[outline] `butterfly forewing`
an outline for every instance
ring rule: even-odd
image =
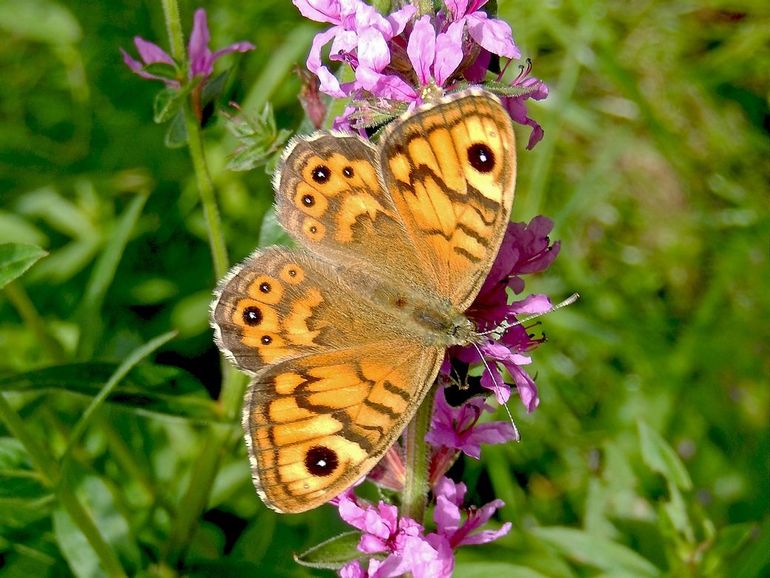
[[[355,264],[370,272],[386,278],[407,278],[413,284],[420,286],[431,286],[435,284],[422,264],[405,256],[415,254],[415,249],[395,208],[389,194],[381,188],[376,148],[356,135],[320,133],[308,138],[298,139],[286,150],[276,182],[276,208],[279,221],[297,241],[311,251],[337,263]]]
[[[420,110],[389,127],[380,144],[380,159],[383,181],[416,249],[418,262],[427,263],[437,281],[436,293],[449,299],[462,312],[468,307],[479,290],[497,253],[509,219],[515,184],[515,146],[510,117],[498,101],[489,95],[474,92],[462,95],[447,102]]]

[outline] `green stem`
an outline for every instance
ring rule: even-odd
[[[36,469],[45,485],[51,488],[55,493],[59,501],[83,534],[98,557],[106,575],[112,578],[126,578],[125,573],[118,558],[99,530],[91,515],[67,485],[62,482],[57,461],[47,448],[37,443],[18,414],[10,405],[4,395],[0,392],[0,419],[5,425],[9,431],[24,447],[34,468]]]
[[[162,4],[171,51],[173,58],[179,62],[186,62],[187,55],[185,51],[183,35],[177,0],[162,0]]]
[[[228,429],[212,427],[203,434],[206,440],[198,458],[194,463],[188,485],[179,505],[164,556],[167,563],[174,567],[182,560],[194,534],[201,514],[205,509],[224,454],[231,445],[231,433]],[[213,184],[207,164],[195,100],[199,96],[197,90],[193,90],[184,110],[188,146],[206,224],[215,277],[220,279],[226,274],[229,264],[224,235]],[[235,419],[240,407],[245,380],[223,357],[222,362],[222,387],[218,402],[223,414],[229,419]],[[179,62],[187,62],[177,0],[161,0],[173,56]]]
[[[418,409],[416,414],[407,427],[405,438],[406,454],[405,464],[406,472],[404,488],[401,503],[401,515],[410,517],[420,523],[423,522],[429,485],[428,480],[429,456],[428,449],[425,439],[431,419],[433,402],[433,396],[429,395]]]

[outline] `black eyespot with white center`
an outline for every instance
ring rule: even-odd
[[[325,184],[330,179],[331,175],[331,171],[327,166],[323,165],[317,165],[312,171],[312,177],[315,182],[319,184]]]
[[[312,196],[314,195],[306,194],[302,196],[302,202],[304,206],[308,207],[312,207],[315,203],[315,198]]]
[[[339,465],[339,460],[336,452],[330,448],[323,446],[313,446],[306,453],[304,462],[307,470],[312,475],[321,477],[330,475],[336,470]]]
[[[470,146],[467,150],[468,160],[473,168],[482,173],[487,173],[493,170],[495,166],[495,156],[489,146],[481,143],[477,143]]]
[[[263,335],[261,339],[261,343],[264,345],[269,345],[271,342],[272,344],[272,337],[271,337],[268,335]]]
[[[253,306],[249,306],[244,309],[242,316],[244,323],[249,326],[256,326],[261,323],[263,319],[263,315],[261,311],[258,307]]]
[[[262,282],[259,286],[260,293],[261,292],[266,294],[271,291],[271,285],[267,282]]]
[[[347,178],[352,178],[354,175],[354,171],[352,167],[348,166],[347,166],[343,168],[343,175]]]

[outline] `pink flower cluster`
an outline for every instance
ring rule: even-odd
[[[368,562],[363,565],[360,560],[353,560],[340,569],[341,578],[386,578],[400,576],[408,572],[415,578],[443,578],[451,576],[454,566],[453,551],[460,546],[488,543],[510,532],[511,524],[506,523],[496,530],[479,530],[504,503],[500,500],[495,500],[478,509],[462,507],[467,489],[463,483],[456,484],[447,478],[442,478],[434,487],[436,504],[433,516],[437,531],[426,534],[423,525],[407,517],[399,517],[397,507],[381,502],[375,506],[370,504],[360,505],[351,490],[337,499],[340,516],[349,524],[363,532],[357,549],[368,556]]]
[[[459,87],[464,83],[481,83],[485,81],[491,60],[495,55],[511,61],[522,56],[513,40],[511,28],[505,21],[489,17],[482,9],[488,0],[446,0],[444,8],[434,15],[423,15],[417,18],[417,9],[409,4],[385,17],[362,0],[292,0],[304,17],[333,26],[315,36],[307,62],[307,68],[319,78],[321,91],[335,98],[350,98],[354,101],[336,121],[335,128],[360,128],[367,124],[356,119],[367,119],[367,110],[389,109],[398,113],[398,102],[410,106]],[[547,97],[548,89],[544,82],[528,76],[532,65],[527,65],[509,85],[523,89],[519,96],[503,96],[502,101],[515,121],[533,127],[527,148],[532,148],[543,136],[542,128],[528,116],[525,101],[530,98],[538,100]],[[353,72],[353,80],[341,83],[323,62],[322,51],[330,43],[329,61],[348,64]],[[495,80],[502,80],[506,68]]]

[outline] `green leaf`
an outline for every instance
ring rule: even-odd
[[[643,460],[649,468],[662,475],[668,482],[685,491],[692,489],[692,484],[689,474],[677,454],[663,438],[643,421],[638,421],[638,430]]]
[[[181,93],[179,89],[167,87],[156,94],[153,104],[153,121],[158,124],[164,123],[172,119],[180,110],[184,103],[185,94]]]
[[[464,562],[458,564],[452,574],[453,578],[486,578],[495,576],[509,578],[548,578],[544,575],[523,566],[501,562]]]
[[[67,561],[70,569],[77,578],[98,578],[104,575],[99,563],[99,558],[91,545],[67,512],[60,507],[53,513],[53,529],[55,538],[62,554]]]
[[[291,246],[293,242],[286,230],[278,222],[274,207],[270,207],[266,212],[261,225],[258,242],[258,247],[264,247],[274,245],[287,245]]]
[[[660,570],[650,562],[629,548],[601,537],[580,530],[564,527],[532,528],[531,533],[537,538],[546,542],[571,559],[582,564],[598,568],[602,570],[629,574],[638,577],[656,577],[661,575]]]
[[[25,449],[17,439],[3,436],[0,440],[0,525],[7,527],[22,527],[49,515],[53,500],[53,496],[39,475],[29,467],[29,457]]]
[[[303,566],[319,569],[338,569],[348,562],[362,557],[363,555],[357,548],[361,535],[356,530],[338,535],[323,542],[294,557],[295,561]]]
[[[2,243],[0,246],[0,289],[15,279],[21,276],[25,272],[36,262],[48,253],[41,248],[33,245],[14,243]]]
[[[191,375],[178,368],[145,363],[133,369],[108,397],[109,402],[120,405],[131,411],[144,414],[179,417],[190,419],[197,422],[222,421],[222,417],[201,383]],[[55,366],[0,378],[0,391],[31,392],[59,391],[94,398],[118,368],[117,364],[93,362]]]
[[[167,130],[164,142],[167,147],[172,148],[179,148],[185,146],[187,142],[187,133],[185,121],[185,112],[183,108],[180,108],[177,112]]]
[[[217,99],[223,92],[230,73],[231,69],[227,69],[219,74],[215,77],[204,84],[201,94],[201,104],[204,106]]]
[[[72,449],[90,423],[99,408],[133,367],[156,350],[171,340],[175,336],[175,332],[169,332],[156,338],[136,349],[120,364],[88,406],[72,430],[69,440],[61,459],[62,463],[67,460]]]

